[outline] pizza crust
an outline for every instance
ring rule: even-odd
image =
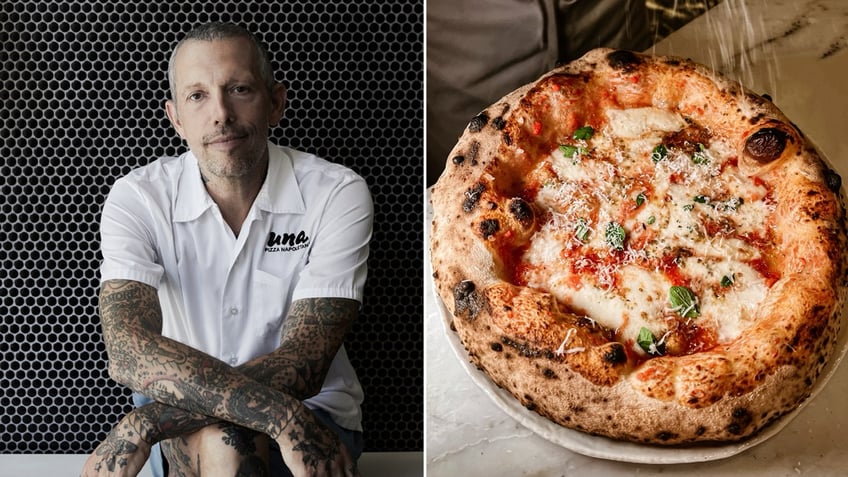
[[[839,196],[839,181],[804,137],[772,103],[692,62],[677,58],[644,56],[629,52],[599,49],[509,94],[474,118],[449,156],[446,170],[432,190],[431,259],[438,293],[454,317],[453,324],[472,361],[498,385],[512,393],[523,405],[566,427],[623,440],[665,445],[740,440],[751,436],[804,401],[832,354],[846,292],[845,210]],[[735,148],[738,171],[769,186],[775,206],[769,224],[775,241],[771,264],[780,274],[756,309],[754,323],[735,339],[692,354],[640,357],[614,331],[575,311],[548,292],[520,284],[521,254],[544,219],[527,198],[519,195],[535,158],[548,156],[562,138],[563,130],[572,131],[599,113],[594,105],[606,101],[622,109],[657,106],[696,120],[697,127],[686,134],[717,136]],[[551,87],[586,88],[568,96],[568,103],[550,104],[540,100]]]

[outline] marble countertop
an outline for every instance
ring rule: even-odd
[[[848,475],[848,364],[843,363],[825,388],[780,433],[762,443],[732,457],[707,462],[657,465],[639,464],[598,459],[572,452],[535,434],[507,414],[470,377],[461,360],[450,345],[427,272],[425,279],[426,441],[426,469],[428,477],[525,476],[690,476],[790,476],[807,475],[823,477]],[[843,0],[728,0],[651,48],[651,52],[692,58],[742,82],[753,91],[770,94],[776,104],[814,141],[844,179],[848,177],[848,139],[845,125],[848,113],[848,3]]]

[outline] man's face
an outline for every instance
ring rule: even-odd
[[[279,84],[270,94],[260,74],[259,60],[249,41],[241,37],[213,41],[187,41],[179,48],[174,63],[175,98],[166,104],[167,113],[175,128],[197,157],[204,176],[212,175],[222,179],[237,179],[262,172],[268,153],[267,146],[268,128],[280,121],[285,101],[285,89]]]

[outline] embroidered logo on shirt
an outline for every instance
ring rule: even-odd
[[[308,247],[310,239],[303,230],[296,233],[286,233],[278,234],[273,231],[269,233],[265,248],[265,252],[289,252],[299,250]]]

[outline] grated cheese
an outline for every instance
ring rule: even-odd
[[[701,315],[691,323],[710,328],[722,343],[736,338],[751,323],[749,318],[768,290],[764,277],[747,263],[762,258],[762,251],[743,237],[767,230],[764,220],[773,210],[774,202],[767,200],[768,191],[725,163],[732,158],[733,147],[718,140],[698,148],[699,159],[671,146],[665,158],[655,163],[650,156],[664,134],[680,130],[687,125],[680,115],[655,108],[607,111],[608,123],[589,140],[579,141],[588,153],[566,158],[558,147],[529,174],[545,178],[535,198],[537,208],[550,211],[522,258],[530,266],[527,273],[528,284],[552,293],[559,301],[620,334],[622,339],[635,341],[641,327],[664,331],[671,313],[686,315],[687,310],[670,310],[666,299],[669,287],[682,276],[697,297]],[[613,222],[623,225],[627,236],[622,250],[614,250],[604,241],[604,227]],[[727,273],[734,273],[735,283],[723,290],[716,285]],[[588,229],[583,241],[576,237],[578,220]],[[570,331],[556,353],[569,353]],[[687,251],[669,265],[666,261],[681,249]],[[648,180],[649,191],[635,177]],[[644,193],[637,206],[635,196]],[[668,332],[658,342],[663,344]]]

